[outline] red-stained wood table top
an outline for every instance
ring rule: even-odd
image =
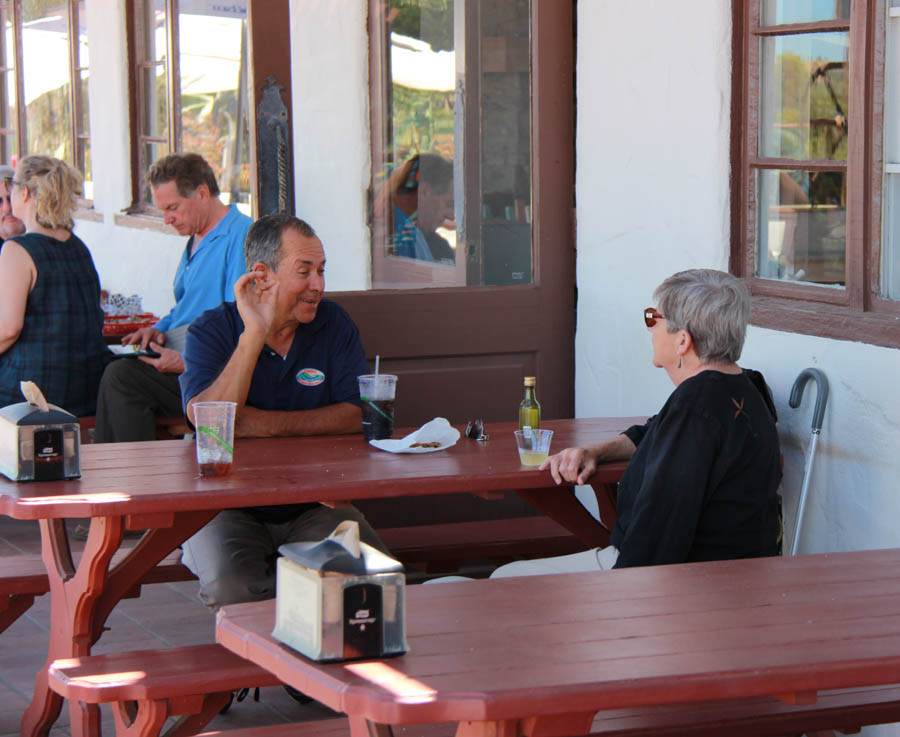
[[[406,619],[410,652],[400,658],[319,665],[273,639],[274,601],[228,606],[217,615],[217,641],[272,672],[275,676],[334,709],[350,715],[353,734],[363,734],[368,721],[384,724],[460,721],[460,735],[586,734],[598,709],[771,695],[808,702],[818,690],[899,683],[900,677],[900,549],[652,567],[608,572],[409,586]]]
[[[183,440],[81,446],[82,476],[79,480],[19,484],[0,477],[0,513],[19,519],[39,519],[207,510],[311,501],[336,501],[414,495],[466,492],[485,494],[507,490],[541,489],[552,485],[548,472],[520,466],[513,434],[515,423],[488,425],[489,441],[474,441],[463,436],[454,447],[443,451],[420,454],[390,454],[368,445],[360,435],[246,439],[237,439],[232,474],[218,478],[199,478],[193,441]],[[646,418],[596,418],[544,422],[544,427],[555,430],[551,451],[612,438],[631,424]],[[595,479],[597,483],[618,481],[625,467],[623,462],[602,465]]]

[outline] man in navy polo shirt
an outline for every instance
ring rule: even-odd
[[[179,377],[187,416],[193,421],[193,403],[201,401],[236,401],[235,435],[239,437],[265,437],[360,432],[361,414],[357,376],[369,372],[356,326],[339,304],[323,299],[325,256],[322,244],[309,224],[290,215],[274,215],[261,218],[249,230],[245,247],[247,271],[235,284],[236,302],[227,302],[195,319],[188,332],[184,356],[185,372]],[[387,550],[361,514],[351,506],[335,509],[316,503],[224,510],[184,544],[184,563],[200,578],[200,597],[212,610],[231,603],[272,598],[276,592],[272,562],[280,544],[326,538],[340,522],[350,519],[359,522],[361,539],[383,550]]]

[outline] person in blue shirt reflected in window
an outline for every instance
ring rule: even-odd
[[[448,241],[435,231],[446,221],[454,220],[453,164],[436,153],[422,153],[414,156],[401,167],[393,178],[394,255],[432,262],[455,262],[455,253]]]
[[[195,317],[233,297],[234,284],[245,271],[243,248],[252,220],[232,205],[225,205],[219,198],[219,189],[213,170],[200,154],[177,153],[163,157],[151,167],[148,178],[156,206],[162,211],[165,223],[189,238],[174,278],[175,306],[155,326],[143,328],[124,337],[122,344],[139,344],[160,354],[155,358],[140,356],[135,359],[114,361],[107,368],[101,382],[96,410],[95,443],[154,440],[157,416],[179,416],[183,412],[178,377],[184,370],[182,355],[187,328]]]

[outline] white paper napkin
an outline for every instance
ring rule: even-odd
[[[415,431],[400,439],[369,440],[370,444],[379,449],[393,453],[427,453],[443,450],[456,444],[460,437],[459,431],[451,426],[447,420],[439,417],[428,422]],[[428,447],[422,447],[422,443],[430,444]],[[436,446],[430,445],[437,442]]]

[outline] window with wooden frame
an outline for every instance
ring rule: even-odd
[[[216,174],[223,201],[235,203],[249,215],[250,178],[248,98],[247,1],[240,0],[224,3],[200,3],[187,0],[136,0],[127,4],[129,37],[132,137],[133,212],[156,213],[146,177],[150,167],[158,159],[172,152],[187,151],[202,154]]]
[[[0,152],[0,163],[11,164],[24,155],[35,153],[52,155],[74,165],[85,177],[84,195],[87,200],[93,197],[88,110],[88,89],[89,63],[84,0],[69,0],[50,2],[46,0],[16,0],[12,2],[0,2]]]
[[[471,286],[524,286],[534,282],[531,175],[534,138],[531,123],[531,2],[527,0],[492,0],[488,2],[455,2],[451,0],[369,0],[370,86],[373,174],[371,190],[372,270],[374,288],[406,289]]]
[[[900,201],[897,193],[898,127],[896,65],[885,64],[885,50],[897,47],[900,0],[735,0],[733,4],[732,195],[732,271],[748,280],[753,296],[752,324],[780,330],[900,347]]]

